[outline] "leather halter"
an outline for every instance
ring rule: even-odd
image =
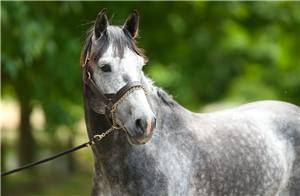
[[[98,87],[91,78],[90,72],[87,70],[90,69],[89,60],[90,62],[89,56],[89,52],[87,52],[85,63],[81,66],[82,80],[84,82],[85,86],[85,97],[86,95],[86,86],[89,86],[90,88],[99,100],[103,102],[105,105],[105,115],[106,119],[109,124],[109,125],[113,126],[113,123],[111,118],[110,113],[116,109],[117,108],[110,108],[109,106],[111,102],[114,106],[123,96],[126,92],[135,87],[138,87],[143,88],[142,83],[138,81],[136,81],[128,83],[117,92],[118,93],[112,94],[104,94]]]

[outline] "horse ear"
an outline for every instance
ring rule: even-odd
[[[104,8],[98,15],[95,23],[94,30],[94,34],[96,38],[97,39],[98,39],[106,28],[107,28],[108,24],[108,20],[106,14],[107,8]]]
[[[138,10],[134,10],[132,14],[128,17],[125,23],[123,28],[128,30],[132,37],[135,38],[137,34],[138,30],[139,19],[139,15],[137,11]]]

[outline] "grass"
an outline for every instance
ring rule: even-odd
[[[5,196],[63,196],[90,195],[90,193],[92,182],[92,172],[85,172],[79,171],[67,176],[60,178],[61,177],[43,178],[38,177],[38,180],[30,179],[29,181],[20,183],[17,182],[8,184],[7,181],[4,185],[2,182],[2,195]],[[3,185],[7,186],[9,187],[4,188]]]

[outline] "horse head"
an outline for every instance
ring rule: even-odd
[[[143,74],[142,69],[147,60],[146,56],[137,47],[134,39],[137,35],[139,19],[138,12],[135,10],[128,18],[123,26],[110,26],[106,14],[107,9],[103,9],[97,17],[94,27],[90,33],[85,47],[82,53],[82,62],[88,60],[87,71],[90,78],[103,94],[116,94],[123,87],[133,82],[137,82],[142,83],[142,78]],[[144,144],[151,140],[156,124],[156,119],[150,107],[146,94],[141,87],[133,91],[120,102],[114,110],[117,124],[123,128],[126,132],[129,143],[133,145],[139,145]],[[90,90],[86,90],[85,96],[91,108],[96,112],[104,115],[107,104],[97,98],[94,92]]]

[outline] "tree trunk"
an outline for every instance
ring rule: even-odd
[[[19,162],[19,166],[22,166],[26,164],[33,162],[34,152],[34,141],[32,133],[32,129],[30,124],[30,120],[29,120],[32,109],[29,105],[30,99],[30,93],[28,92],[23,92],[23,89],[18,89],[18,92],[17,92],[20,103],[21,111],[21,119],[19,129],[18,153]]]

